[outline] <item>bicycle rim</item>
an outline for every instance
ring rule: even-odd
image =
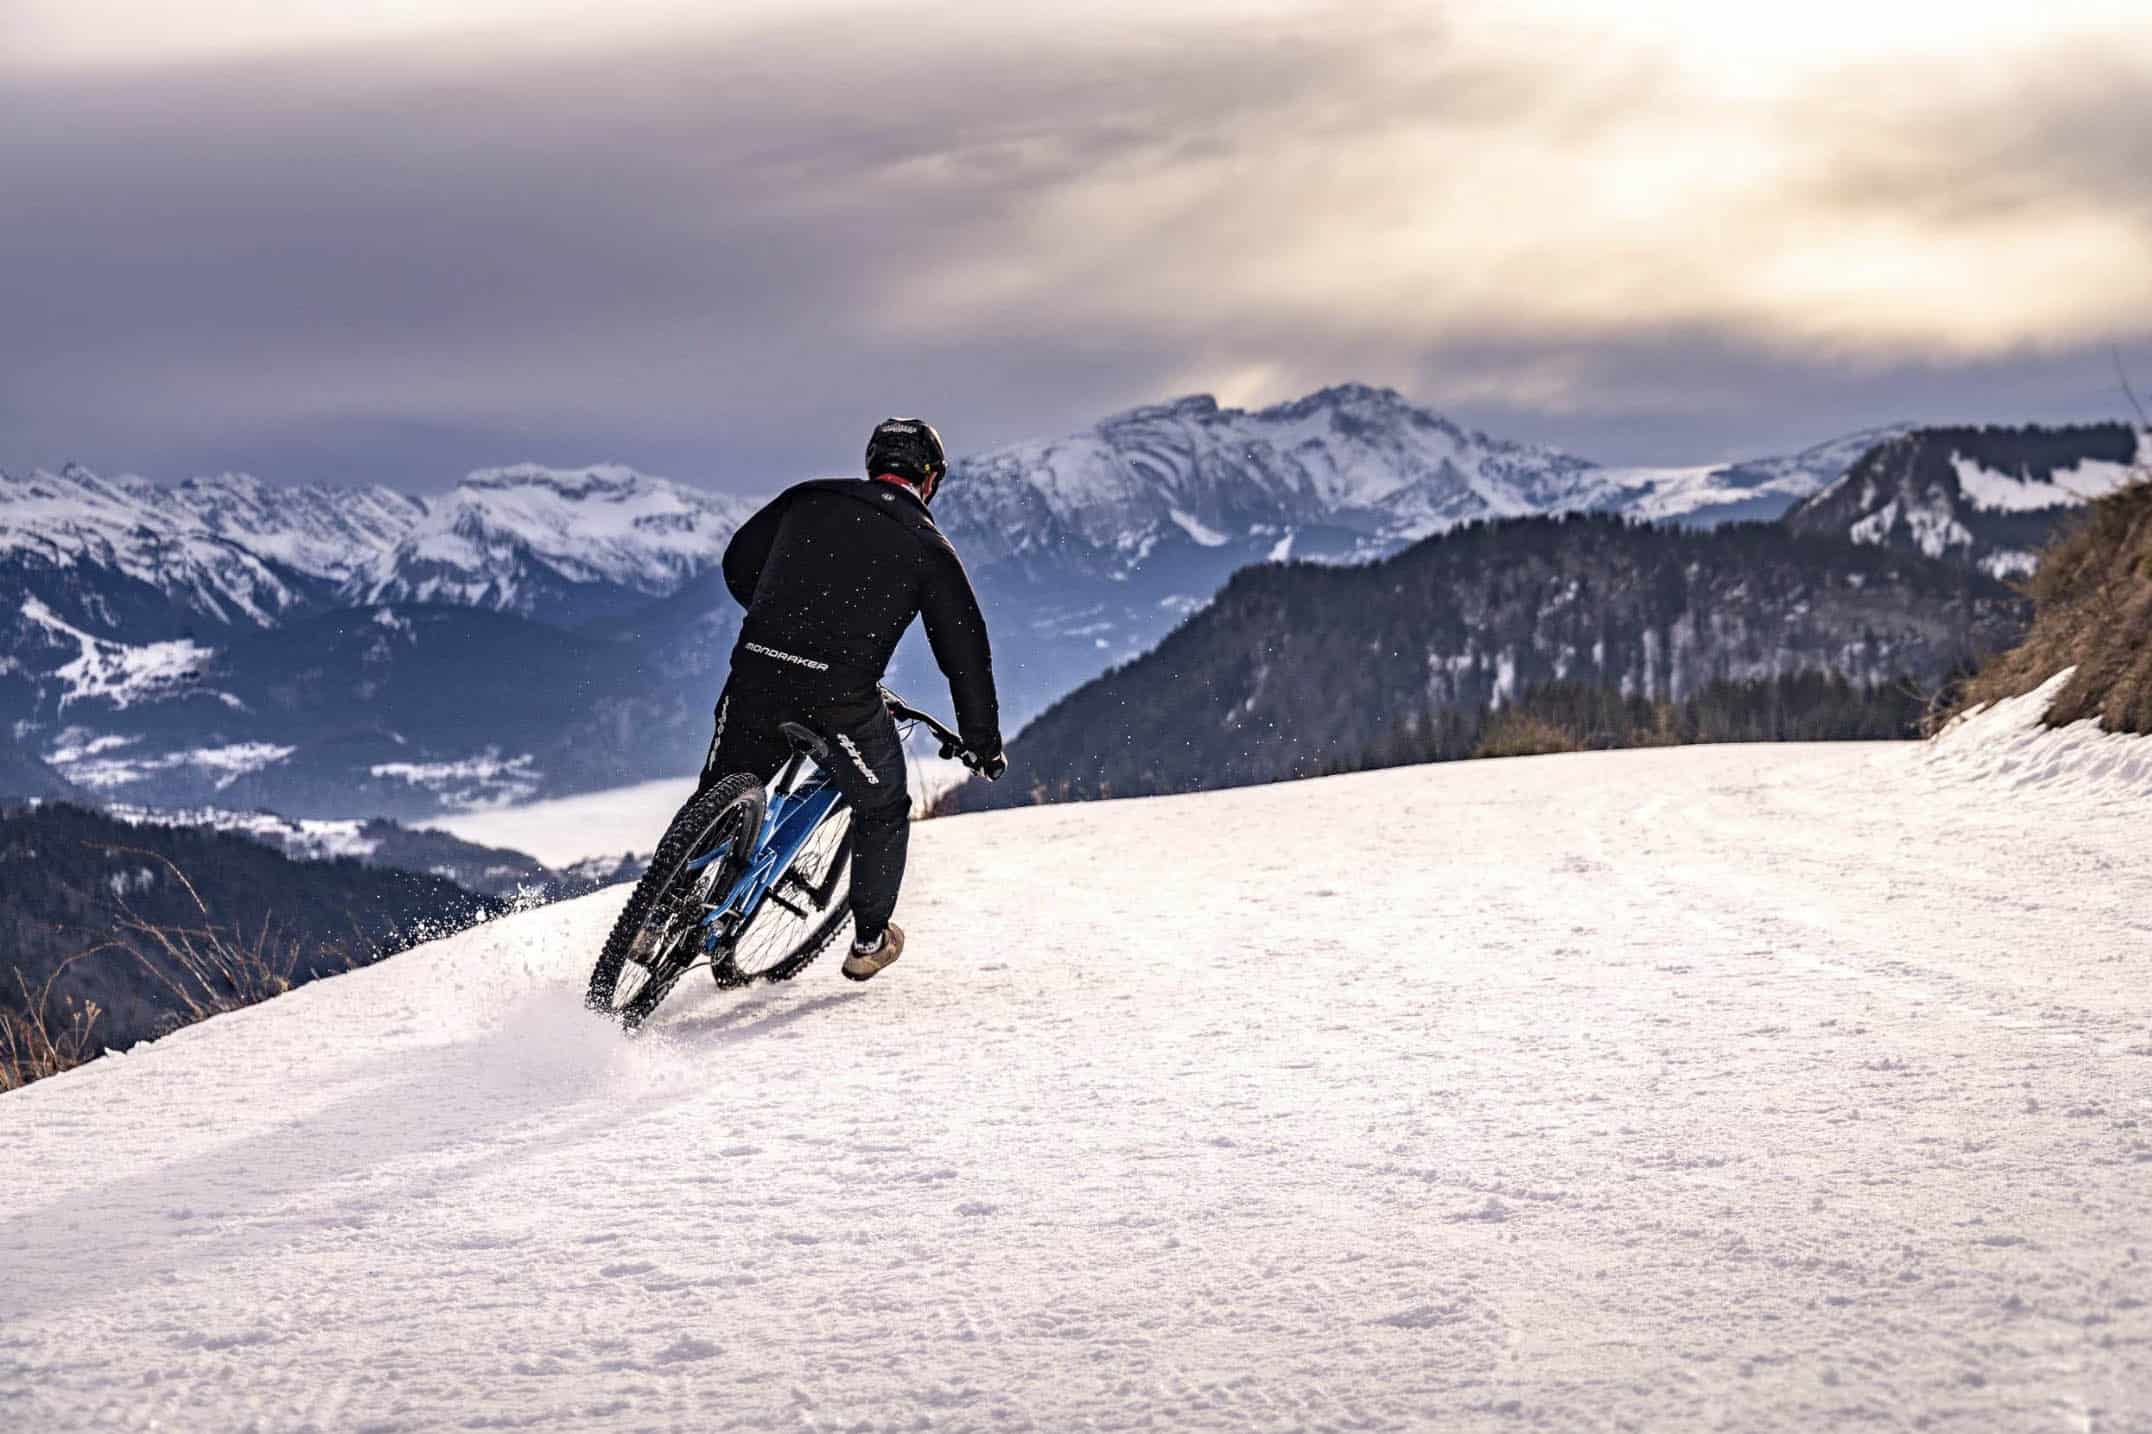
[[[713,964],[720,984],[735,985],[760,980],[785,980],[798,973],[824,949],[849,917],[850,808],[842,805],[817,826],[790,867],[760,902],[749,922]]]

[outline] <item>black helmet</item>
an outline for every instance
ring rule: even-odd
[[[866,472],[869,478],[888,473],[910,481],[929,496],[947,470],[945,451],[938,434],[931,425],[918,418],[888,418],[877,425],[869,439],[865,455]]]

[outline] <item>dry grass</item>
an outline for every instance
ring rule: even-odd
[[[1505,708],[1491,719],[1472,755],[1478,758],[1494,758],[1580,751],[1583,745],[1563,728],[1540,716]]]
[[[95,1002],[54,995],[54,984],[69,965],[105,953],[124,954],[169,995],[172,1012],[161,1033],[281,995],[300,983],[300,967],[309,950],[302,941],[279,933],[268,916],[251,939],[216,925],[196,888],[175,862],[151,850],[113,847],[161,863],[185,891],[201,918],[199,925],[167,925],[146,920],[123,900],[118,905],[113,938],[61,961],[38,990],[32,991],[18,970],[15,976],[23,998],[22,1012],[0,1008],[0,1092],[82,1065],[102,1053],[94,1029],[102,1012]],[[345,954],[309,963],[310,978],[363,965],[366,957]],[[352,950],[365,951],[363,940]]]
[[[2069,666],[2077,669],[2048,711],[2046,721],[2053,727],[2095,717],[2109,730],[2152,734],[2152,475],[2095,502],[2050,543],[2026,588],[2036,605],[2036,618],[2020,646],[1992,661],[1964,687],[1957,710],[2026,693]]]
[[[251,940],[215,925],[196,888],[175,863],[157,853],[137,848],[116,848],[159,861],[184,889],[202,919],[199,926],[162,925],[144,920],[125,901],[120,902],[117,945],[170,994],[178,1008],[171,1025],[175,1028],[283,994],[298,984],[298,969],[306,951],[301,941],[278,935],[268,914]],[[344,969],[358,963],[346,960]]]
[[[19,969],[13,973],[24,1002],[22,1011],[0,1008],[0,1092],[8,1091],[86,1063],[100,1053],[93,1032],[101,1011],[95,1002],[53,997],[54,982],[70,965],[107,948],[93,947],[61,961],[37,990],[33,991]]]

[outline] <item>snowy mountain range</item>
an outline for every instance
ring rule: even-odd
[[[998,633],[1021,633],[998,642],[1013,705],[1021,715],[1036,712],[1108,666],[1133,661],[1206,601],[1234,571],[1265,560],[1368,561],[1467,522],[1544,514],[1596,511],[1705,527],[1735,519],[1771,519],[1836,479],[1859,454],[1904,426],[1864,431],[1790,455],[1728,464],[1663,468],[1602,466],[1558,449],[1492,438],[1411,403],[1393,390],[1348,383],[1260,411],[1228,408],[1203,395],[1135,409],[1065,438],[1012,445],[967,458],[953,468],[940,518],[974,575]],[[931,691],[932,671],[916,651],[900,675]]]
[[[1071,437],[1013,445],[964,460],[952,472],[944,526],[974,566],[1018,559],[1126,576],[1163,543],[1180,540],[1213,549],[1253,542],[1268,557],[1367,558],[1469,521],[1568,512],[1613,512],[1707,526],[1734,516],[1772,518],[1841,475],[1856,457],[1905,426],[1867,430],[1782,458],[1683,468],[1604,467],[1554,448],[1495,439],[1412,404],[1394,390],[1346,384],[1252,413],[1200,396],[1130,410]]]
[[[426,504],[421,517],[370,558],[347,585],[343,594],[360,602],[438,602],[514,613],[554,623],[572,624],[629,611],[651,599],[666,596],[717,562],[732,534],[759,505],[744,498],[708,493],[611,464],[563,472],[529,464],[474,472],[446,497]]]
[[[715,570],[725,543],[755,504],[611,465],[563,471],[524,465],[476,472],[443,496],[415,497],[384,488],[281,487],[238,474],[165,485],[74,468],[0,478],[0,721],[68,780],[135,803],[272,807],[297,817],[409,816],[674,774],[697,760],[738,615]],[[970,566],[993,626],[1011,728],[1085,680],[1148,649],[1244,565],[1287,557],[1368,560],[1465,521],[1545,512],[1614,512],[1700,524],[1767,511],[1827,485],[1877,434],[1856,435],[1790,457],[1714,467],[1622,469],[1468,430],[1385,389],[1346,385],[1254,412],[1195,397],[1129,411],[1073,436],[998,449],[959,461],[937,512]],[[932,703],[940,679],[917,639],[901,652],[892,681]]]
[[[571,624],[664,596],[716,562],[731,534],[755,506],[750,500],[705,492],[612,464],[561,471],[531,465],[476,471],[445,496],[421,499],[384,488],[276,487],[244,474],[192,479],[168,488],[139,477],[105,478],[72,464],[59,472],[0,477],[0,574],[24,584],[63,617],[119,625],[110,605],[110,588],[129,583],[163,596],[176,619],[268,626],[296,612],[391,602],[443,602]]]
[[[1940,427],[1911,430],[1862,453],[1841,478],[1795,508],[1785,520],[1798,531],[1848,537],[1858,544],[1888,547],[1973,566],[1999,578],[2031,573],[2039,550],[2065,516],[2152,469],[2152,435],[2115,423],[2053,427]]]

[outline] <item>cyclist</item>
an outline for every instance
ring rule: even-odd
[[[778,724],[789,720],[808,727],[830,743],[829,773],[853,807],[851,893],[856,935],[842,971],[853,980],[867,980],[901,956],[905,933],[891,921],[907,857],[909,802],[904,755],[878,686],[896,645],[915,617],[922,617],[932,651],[951,688],[958,727],[974,769],[993,779],[1006,769],[987,630],[964,567],[928,512],[947,467],[943,444],[932,426],[916,418],[891,418],[875,426],[865,452],[866,478],[808,481],[782,493],[739,528],[722,559],[726,586],[747,610],[721,695],[701,786],[743,770],[769,780],[790,754]]]

